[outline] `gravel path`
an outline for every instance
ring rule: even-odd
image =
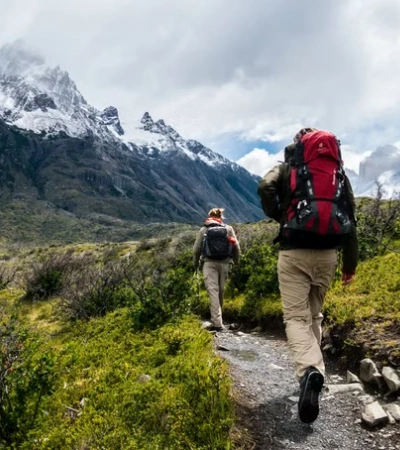
[[[326,389],[322,395],[320,405],[320,416],[311,426],[300,422],[297,415],[298,384],[295,378],[293,363],[284,339],[276,336],[258,333],[247,334],[240,332],[229,331],[216,334],[215,340],[220,355],[229,361],[235,385],[239,414],[239,426],[245,438],[244,448],[251,450],[266,449],[270,450],[285,449],[318,450],[333,449],[354,450],[363,449],[396,450],[400,449],[400,424],[391,425],[372,431],[367,429],[360,423],[361,413],[364,407],[363,399],[364,393],[340,393],[333,395]],[[327,384],[343,383],[347,382],[331,370],[326,379]]]

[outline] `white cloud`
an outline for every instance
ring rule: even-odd
[[[360,163],[372,153],[371,151],[360,153],[355,152],[350,146],[343,145],[341,151],[342,149],[342,156],[344,163],[345,168],[350,169],[359,174],[359,169]]]
[[[304,0],[300,2],[276,0],[217,0],[202,2],[194,0],[71,0],[67,2],[50,0],[0,0],[0,44],[21,37],[44,54],[51,64],[59,64],[68,70],[89,102],[100,109],[112,104],[119,108],[122,122],[137,120],[147,109],[154,115],[174,124],[185,137],[210,140],[224,133],[233,133],[248,141],[289,142],[299,127],[308,125],[331,130],[357,152],[369,151],[380,145],[400,140],[400,84],[397,79],[400,68],[400,2],[396,0],[336,0],[331,2],[316,0]]]
[[[282,151],[275,153],[271,153],[264,149],[256,148],[238,160],[236,162],[244,167],[252,173],[261,176],[265,175],[265,173],[276,165],[284,160],[284,152]],[[351,147],[344,145],[342,148],[342,155],[346,169],[350,169],[358,174],[360,163],[372,153],[369,151],[362,153],[354,152]]]
[[[256,148],[250,152],[236,162],[246,168],[250,172],[260,176],[264,175],[277,164],[284,160],[284,155],[283,151],[275,154],[263,149]]]

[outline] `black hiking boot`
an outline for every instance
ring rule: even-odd
[[[319,395],[322,389],[324,382],[324,376],[314,367],[309,367],[300,381],[300,394],[298,406],[299,417],[302,422],[307,423],[312,423],[317,419],[319,412]]]

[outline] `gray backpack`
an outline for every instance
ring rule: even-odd
[[[227,230],[226,225],[215,225],[217,224],[208,226],[203,238],[202,245],[202,256],[212,260],[222,260],[232,256],[233,247],[231,243],[228,239],[228,234]]]

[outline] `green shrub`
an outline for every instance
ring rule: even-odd
[[[96,263],[82,264],[79,270],[71,271],[65,282],[65,287],[61,294],[62,299],[61,304],[63,310],[71,320],[86,319],[102,316],[118,308],[126,306],[133,306],[133,315],[137,328],[154,328],[163,324],[172,319],[178,318],[191,311],[193,292],[192,274],[188,272],[189,263],[187,255],[181,255],[175,260],[169,263],[161,259],[145,259],[138,255],[125,258],[119,258],[115,255]]]
[[[63,287],[64,277],[76,268],[77,261],[72,259],[71,254],[52,254],[45,259],[46,260],[34,262],[30,270],[24,273],[24,277],[26,294],[24,299],[34,301],[47,299],[60,293]]]
[[[179,318],[191,311],[191,302],[192,286],[188,279],[186,271],[182,268],[171,269],[167,272],[140,279],[139,278],[127,280],[133,291],[137,302],[132,312],[132,316],[136,329],[155,328],[164,324],[171,320]]]
[[[265,243],[257,243],[244,252],[239,265],[233,267],[229,284],[227,288],[227,295],[231,297],[243,293],[257,298],[279,292],[279,287],[277,275],[277,249]]]
[[[27,329],[23,327],[15,317],[6,315],[4,311],[0,311],[1,316],[0,331],[1,352],[0,359],[0,444],[8,445],[12,444],[19,448],[18,444],[24,442],[28,433],[39,421],[40,410],[45,400],[46,396],[50,395],[53,389],[55,378],[55,369],[56,359],[53,352],[49,350],[45,354],[40,351],[41,341],[38,336],[30,333]]]
[[[126,288],[126,264],[120,260],[114,260],[114,258],[106,258],[105,262],[95,263],[93,262],[81,265],[80,270],[72,271],[67,278],[64,289],[61,294],[61,306],[64,313],[72,320],[82,319],[86,320],[93,317],[103,316],[109,312],[113,311],[119,307],[126,306],[134,302],[134,295],[132,291]]]
[[[394,241],[400,238],[400,197],[398,196],[389,200],[383,200],[384,189],[380,183],[377,183],[377,190],[375,199],[364,199],[360,201],[357,210],[357,227],[359,243],[359,249],[360,259],[365,260],[375,256],[384,254],[391,246]]]

